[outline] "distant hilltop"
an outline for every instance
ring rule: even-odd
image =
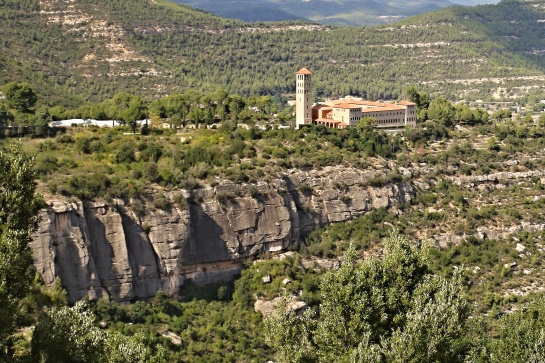
[[[541,2],[509,2],[471,7],[455,6],[405,19],[394,24],[361,28],[325,26],[306,22],[250,23],[222,18],[164,0],[153,2],[146,0],[88,0],[69,3],[52,1],[34,2],[5,2],[0,7],[8,25],[0,29],[3,42],[0,46],[0,87],[11,82],[27,82],[39,97],[37,106],[52,105],[67,108],[77,108],[88,102],[100,102],[122,92],[152,99],[192,89],[200,92],[224,89],[228,94],[281,96],[294,93],[293,70],[308,64],[316,74],[313,80],[315,92],[326,99],[352,95],[368,99],[397,99],[405,87],[413,85],[431,95],[441,95],[450,100],[485,101],[516,99],[529,95],[543,99],[542,86],[545,81],[545,30],[542,22],[545,17],[545,4]]]
[[[237,19],[250,22],[304,20],[320,23],[326,25],[347,25],[356,26],[386,24],[411,16],[436,10],[453,5],[473,6],[483,4],[496,4],[500,0],[420,0],[408,2],[390,1],[379,2],[372,0],[349,0],[341,2],[332,0],[297,0],[280,2],[272,0],[257,0],[250,2],[243,0],[224,1],[220,0],[173,0],[179,3],[189,5],[225,18]]]

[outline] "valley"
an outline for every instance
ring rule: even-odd
[[[340,2],[327,0],[323,1],[295,1],[291,2],[261,1],[254,2],[242,1],[232,1],[226,2],[194,0],[177,0],[177,2],[210,12],[218,16],[237,19],[252,22],[300,20],[304,20],[333,25],[349,25],[353,26],[374,25],[395,22],[407,17],[440,9],[444,7],[459,4],[470,6],[487,3],[496,3],[499,1],[413,1],[405,2],[402,6],[398,3],[392,1],[381,3],[370,1],[348,1]]]
[[[230,20],[166,0],[0,0],[0,5],[0,133],[0,316],[0,362],[311,362],[543,362],[545,311],[545,218],[545,122],[544,1],[503,0],[497,4],[466,7],[443,2],[407,2],[405,15],[398,15],[399,4],[374,2],[373,14],[353,11],[363,3],[306,2],[301,9],[316,9],[304,19],[268,8],[281,22]],[[302,122],[292,98],[307,93],[305,119],[315,120],[313,105],[349,95],[388,104],[364,102],[358,107],[383,107],[385,120],[400,116],[391,104],[409,105],[416,122],[396,131],[380,129],[378,119],[357,116],[345,129]],[[362,19],[386,24],[363,27],[346,26],[346,21],[361,24]],[[303,67],[311,68],[300,74],[305,87],[296,88],[295,72]],[[319,11],[333,7],[341,12],[328,19]],[[357,106],[344,104],[350,118]],[[412,16],[431,6],[441,9]]]

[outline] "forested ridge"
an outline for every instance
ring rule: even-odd
[[[523,93],[541,93],[544,41],[543,2],[504,1],[499,4],[474,7],[453,7],[407,19],[388,26],[361,28],[336,28],[297,22],[285,23],[252,23],[223,19],[172,2],[84,0],[73,3],[46,1],[0,1],[2,22],[0,46],[2,50],[0,83],[28,80],[43,98],[53,103],[74,106],[90,100],[101,100],[121,91],[153,97],[191,88],[206,91],[221,89],[242,95],[290,93],[294,91],[293,73],[304,65],[314,72],[314,92],[316,97],[352,94],[374,99],[399,97],[403,88],[410,84],[420,84],[421,89],[442,93],[453,99],[463,97],[473,99],[490,95],[500,87],[513,88]]]
[[[545,119],[539,83],[543,74],[543,2],[503,1],[500,5],[473,8],[455,7],[378,28],[333,28],[304,23],[252,24],[222,19],[165,1],[0,1],[1,91],[0,126],[7,135],[0,143],[0,317],[0,361],[13,362],[216,362],[291,361],[310,362],[353,361],[483,362],[542,362],[545,358],[544,248]],[[415,190],[409,203],[376,209],[348,222],[319,228],[292,244],[290,254],[260,256],[258,261],[247,263],[237,281],[201,287],[188,282],[179,290],[180,302],[169,298],[160,290],[152,300],[122,305],[105,299],[68,306],[61,279],[46,287],[33,268],[28,243],[37,226],[37,213],[45,200],[98,201],[145,216],[145,204],[161,211],[203,203],[195,189],[246,183],[249,198],[261,198],[256,185],[297,169],[355,168],[371,173],[360,187],[371,190],[409,182]],[[406,97],[418,104],[418,125],[399,136],[375,130],[370,119],[351,129],[306,128],[299,130],[279,128],[292,119],[292,110],[280,107],[294,87],[293,72],[302,65],[313,69],[316,97],[352,93],[374,98]],[[533,94],[524,98],[525,112],[512,117],[511,109],[492,112],[448,101],[468,89],[467,98],[485,96],[501,85],[507,97],[521,91]],[[115,128],[73,127],[54,135],[48,122],[76,117],[119,120]],[[323,191],[322,187],[302,182],[293,190],[278,188],[280,194],[296,193],[308,200],[296,207],[310,216],[317,208],[312,199]],[[255,308],[255,300],[268,301],[281,297],[278,309],[265,319]],[[351,205],[345,183],[332,183],[327,191],[339,194],[339,203]],[[309,306],[303,316],[282,309],[291,299]],[[240,195],[226,191],[213,197],[220,203],[234,203]],[[150,116],[149,126],[140,128],[135,120]],[[23,140],[22,145],[11,145],[12,137]]]
[[[302,19],[318,22],[323,24],[360,26],[364,25],[383,24],[428,11],[437,10],[446,6],[453,5],[453,2],[443,0],[427,1],[413,1],[401,3],[392,1],[377,2],[370,0],[361,0],[340,2],[325,0],[308,2],[304,1],[278,2],[267,0],[255,1],[251,3],[234,1],[224,2],[219,1],[185,0],[177,0],[177,2],[212,12],[218,16],[249,21],[276,21]]]

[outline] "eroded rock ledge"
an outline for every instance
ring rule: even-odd
[[[160,289],[172,296],[177,296],[184,281],[189,278],[201,284],[230,279],[240,271],[242,262],[263,251],[279,251],[296,241],[305,233],[326,224],[351,220],[377,208],[390,207],[409,202],[415,194],[410,183],[389,184],[381,187],[371,187],[369,181],[376,176],[374,172],[342,167],[332,167],[317,171],[293,170],[269,182],[237,185],[228,182],[212,188],[176,192],[185,195],[181,203],[173,203],[174,193],[165,195],[172,202],[163,210],[155,208],[150,200],[144,202],[144,212],[137,214],[120,199],[109,202],[87,202],[71,199],[48,200],[48,206],[42,212],[42,221],[32,243],[36,268],[47,284],[51,284],[59,276],[72,302],[86,297],[94,299],[103,297],[118,301],[152,297]]]

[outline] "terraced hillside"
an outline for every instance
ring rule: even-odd
[[[499,87],[506,88],[505,97],[529,93],[542,93],[541,86],[544,80],[545,22],[545,4],[541,1],[524,2],[504,1],[499,4],[472,8],[456,7],[407,19],[394,25],[365,28],[338,28],[302,23],[253,24],[223,19],[163,0],[110,1],[103,0],[64,1],[60,0],[5,0],[0,3],[3,27],[0,31],[0,83],[28,80],[43,97],[47,95],[55,104],[62,103],[72,105],[88,100],[100,100],[119,91],[127,91],[152,97],[191,88],[205,91],[220,88],[239,94],[266,94],[294,92],[293,72],[303,65],[314,71],[315,96],[360,95],[373,99],[397,98],[404,86],[419,83],[423,89],[452,97],[478,98],[497,93]]]

